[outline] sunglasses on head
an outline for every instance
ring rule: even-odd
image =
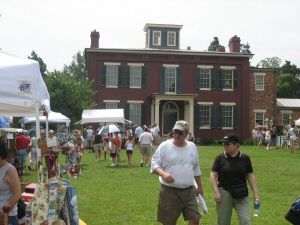
[[[177,129],[173,130],[173,134],[183,135],[183,131],[179,130],[175,130]]]

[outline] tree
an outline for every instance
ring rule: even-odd
[[[219,42],[218,37],[214,37],[214,40],[211,42],[209,48],[208,46],[208,51],[216,51],[216,50],[219,46]]]
[[[43,62],[42,58],[38,56],[34,50],[31,52],[31,56],[28,56],[28,58],[36,61],[39,63],[41,75],[44,77],[46,76],[44,75],[46,75],[48,71],[47,70],[47,65]]]
[[[248,42],[245,44],[241,44],[240,47],[240,52],[246,54],[251,54],[250,48],[250,44],[249,46]]]
[[[280,68],[281,60],[280,58],[276,57],[272,57],[270,58],[266,58],[262,60],[258,63],[257,67],[266,68]]]
[[[86,79],[79,79],[67,73],[54,70],[54,72],[49,73],[49,75],[44,78],[46,84],[50,95],[51,103],[51,109],[62,113],[70,118],[73,123],[81,119],[82,111],[84,109],[88,109],[94,107],[95,104],[92,100],[92,98],[95,93],[91,88],[91,82]]]
[[[293,64],[292,65],[290,61],[285,61],[285,64],[280,68],[278,77],[277,78],[277,96],[281,98],[300,98],[300,82],[299,78],[300,70],[297,66]]]
[[[88,78],[88,73],[86,67],[85,59],[84,54],[79,51],[73,57],[73,59],[70,65],[64,65],[64,67],[63,72],[66,73],[71,74],[69,75],[73,76],[78,79],[84,79]]]

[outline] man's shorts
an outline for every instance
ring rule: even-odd
[[[151,145],[149,144],[141,144],[140,147],[140,151],[142,155],[150,156],[151,154]]]
[[[26,161],[26,156],[27,152],[26,154],[26,149],[18,149],[17,154],[17,158],[20,165],[23,165]]]
[[[93,148],[94,148],[95,151],[99,150],[98,151],[104,150],[104,148],[103,143],[98,143],[100,144],[94,144]]]
[[[193,186],[187,188],[181,189],[170,187],[161,184],[161,190],[160,190],[158,207],[157,216],[157,221],[164,224],[176,224],[176,222],[181,213],[182,213],[185,221],[195,220],[194,221],[200,220],[201,216],[199,212],[198,205],[196,198],[197,192],[195,187]]]

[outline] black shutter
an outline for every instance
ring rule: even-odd
[[[160,93],[163,94],[165,93],[165,69],[166,68],[162,67],[160,69]]]
[[[239,107],[237,106],[233,106],[233,128],[236,129],[239,127]]]
[[[102,70],[102,74],[101,78],[103,78],[101,80],[101,84],[105,86],[106,84],[106,65],[103,65]]]
[[[217,82],[217,70],[215,69],[211,69],[211,88],[212,90],[217,88],[217,84],[216,86]]]
[[[167,45],[167,31],[161,31],[161,46],[162,46],[166,47]]]
[[[240,77],[240,72],[237,68],[236,70],[233,70],[233,88],[234,90],[238,90],[239,89]]]
[[[142,72],[141,77],[141,84],[142,88],[146,88],[147,82],[147,73],[146,68],[147,67],[143,66],[141,68],[141,74]]]
[[[201,86],[200,85],[200,68],[197,68],[196,75],[196,82],[195,87],[196,85],[196,90],[199,90]]]
[[[118,67],[118,87],[122,87],[123,85],[123,77],[122,70],[123,72],[122,67],[120,64]]]
[[[213,105],[211,105],[210,108],[211,112],[210,117],[210,127],[212,128],[216,128],[216,113],[217,107]]]
[[[124,83],[125,85],[123,86],[127,87],[130,87],[130,66],[126,65],[124,67]]]
[[[128,119],[129,121],[129,105],[130,104],[126,103],[124,105],[124,113],[125,119]]]
[[[198,130],[200,127],[200,106],[201,105],[197,104],[195,105],[194,106],[194,112],[195,116],[194,114],[194,120],[195,126]]]
[[[219,89],[222,90],[224,86],[223,85],[224,80],[223,82],[224,75],[223,77],[224,70],[220,69],[218,75],[218,79],[219,83],[218,81],[219,85]]]
[[[147,114],[146,105],[145,104],[141,104],[141,125],[147,125]]]
[[[181,70],[178,66],[176,69],[176,94],[181,94],[182,92],[182,75]]]
[[[223,127],[222,122],[223,122],[222,119],[222,106],[220,105],[216,107],[216,126],[217,128],[221,128]]]

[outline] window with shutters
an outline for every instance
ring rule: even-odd
[[[257,91],[264,91],[264,80],[265,76],[260,74],[256,74],[258,75],[255,74],[255,89]]]
[[[222,123],[222,128],[233,128],[233,105],[222,105],[222,113],[221,117]]]
[[[165,67],[165,93],[173,94],[176,93],[176,67]]]
[[[129,103],[129,120],[133,122],[133,124],[141,124],[141,103]]]
[[[153,45],[160,46],[161,46],[161,31],[153,31]]]
[[[176,44],[176,32],[174,32],[168,31],[167,34],[167,41],[168,39],[167,44],[169,46],[175,46]]]
[[[231,70],[224,69],[222,75],[222,89],[225,90],[233,90],[233,73],[234,71],[230,69]]]
[[[202,90],[210,90],[211,88],[211,69],[199,68],[199,77],[200,81],[199,83],[200,87],[198,87]]]
[[[200,128],[210,128],[211,126],[211,105],[199,105],[199,116],[200,124]]]
[[[110,64],[106,65],[106,74],[105,72],[106,80],[106,87],[118,87],[118,70],[119,66],[117,65],[108,65]]]
[[[141,88],[142,78],[142,67],[140,66],[136,66],[132,65],[129,67],[130,73],[130,88]]]

